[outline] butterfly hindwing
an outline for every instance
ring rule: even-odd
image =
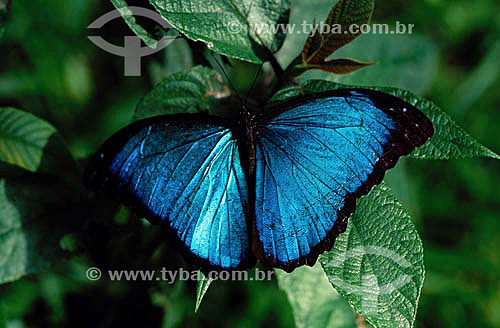
[[[108,140],[96,154],[90,166],[88,181],[98,189],[100,185],[107,185],[109,189],[118,190],[136,210],[154,223],[162,223],[187,253],[192,254],[198,265],[210,269],[233,269],[253,266],[254,261],[250,251],[247,227],[248,205],[248,193],[246,181],[240,161],[237,143],[230,129],[220,121],[210,116],[190,114],[186,115],[166,115],[136,122],[122,130]]]
[[[337,235],[345,230],[348,217],[354,212],[356,199],[367,193],[375,185],[381,182],[386,170],[393,167],[400,156],[410,153],[413,149],[423,144],[433,133],[432,123],[416,108],[398,98],[379,92],[361,89],[345,89],[297,98],[280,105],[278,113],[259,128],[259,136],[256,140],[256,194],[253,250],[259,260],[268,265],[290,271],[303,264],[313,265],[320,253],[331,248]]]

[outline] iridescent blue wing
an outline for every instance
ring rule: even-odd
[[[337,235],[345,230],[348,218],[355,209],[356,199],[369,192],[373,186],[380,183],[387,169],[392,168],[400,156],[410,153],[414,148],[423,144],[433,133],[432,123],[413,106],[395,97],[383,93],[358,89],[331,91],[317,95],[305,96],[286,102],[280,112],[261,127],[256,142],[256,196],[253,250],[259,260],[268,265],[290,271],[303,264],[313,265],[320,253],[331,248]]]
[[[246,181],[240,161],[237,143],[230,129],[221,121],[209,116],[189,114],[191,115],[166,115],[135,122],[108,139],[92,160],[87,175],[91,186],[98,190],[109,189],[117,191],[131,203],[138,213],[154,223],[161,223],[174,237],[185,251],[192,256],[201,267],[208,269],[232,269],[252,266],[255,261],[250,251],[247,227],[248,207],[248,193]]]

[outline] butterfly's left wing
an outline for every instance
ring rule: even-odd
[[[171,236],[192,259],[203,268],[208,270],[246,268],[253,266],[255,262],[250,250],[247,227],[248,209],[248,193],[245,176],[240,162],[238,146],[230,128],[223,121],[207,115],[195,114],[166,115],[135,122],[108,139],[94,157],[87,172],[89,184],[97,190],[109,189],[134,207],[138,215],[145,217],[154,223],[159,223],[169,231]]]
[[[434,133],[432,123],[416,108],[398,98],[379,92],[361,89],[344,89],[299,98],[286,102],[279,114],[260,127],[259,136],[256,141],[256,197],[253,250],[260,262],[289,271],[303,264],[313,265],[320,253],[331,248],[337,235],[345,230],[348,218],[355,209],[356,199],[369,192],[373,186],[380,183],[387,169],[392,168],[400,156],[407,154],[424,143]]]

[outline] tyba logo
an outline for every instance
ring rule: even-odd
[[[412,281],[413,275],[404,274],[400,275],[394,281],[381,285],[380,278],[373,274],[368,273],[360,275],[360,285],[351,284],[340,277],[333,274],[329,275],[330,282],[348,294],[353,294],[361,297],[361,310],[363,315],[371,315],[378,314],[379,296],[385,295],[389,295]],[[352,259],[354,263],[358,263],[358,265],[364,261],[370,262],[365,256],[379,257],[379,259],[373,258],[370,260],[375,260],[379,262],[385,258],[390,260],[404,269],[411,269],[411,263],[403,257],[391,250],[382,247],[374,246],[361,246],[336,255],[323,265],[324,268],[335,269],[341,268],[344,263]]]
[[[141,58],[157,52],[163,49],[167,46],[179,35],[175,31],[176,35],[165,36],[151,46],[141,46],[141,39],[137,36],[124,36],[124,46],[122,47],[110,43],[99,36],[87,36],[93,43],[102,49],[112,54],[124,57],[124,76],[141,76]],[[90,24],[87,28],[92,29],[98,29],[113,19],[123,16],[142,16],[153,20],[167,30],[173,27],[156,12],[145,8],[130,6],[111,11],[100,17]]]

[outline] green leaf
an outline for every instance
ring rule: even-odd
[[[414,150],[410,155],[412,158],[427,159],[436,159],[469,158],[482,156],[491,158],[500,159],[500,156],[482,145],[454,122],[450,116],[432,102],[423,98],[419,97],[408,91],[395,88],[379,87],[364,87],[364,88],[381,91],[398,97],[411,104],[420,110],[433,122],[435,130],[434,136],[422,146]],[[327,81],[317,80],[310,80],[300,87],[289,87],[281,90],[273,96],[272,101],[283,100],[298,94],[300,89],[304,94],[311,93],[315,93],[329,90],[345,88],[360,88],[361,86],[344,85]]]
[[[309,36],[307,38],[305,43],[301,54],[303,63],[306,63],[308,59],[316,50],[320,48],[323,41],[324,41],[321,33],[316,32],[312,35],[312,31]],[[316,22],[316,17],[314,17],[312,28],[313,31],[318,31],[319,26]]]
[[[394,88],[377,88],[378,90],[386,92],[398,97],[413,105],[425,113],[428,118],[433,122],[435,129],[435,135],[426,143],[413,151],[410,156],[414,158],[427,159],[442,159],[483,157],[488,157],[500,159],[500,156],[481,144],[455,123],[451,117],[440,108],[430,101],[415,95],[408,91]]]
[[[321,33],[322,40],[317,48],[314,47],[315,42],[310,46],[304,48],[305,53],[302,56],[306,58],[306,62],[315,64],[320,63],[330,56],[336,50],[352,41],[362,33],[351,33],[350,28],[354,24],[360,26],[369,22],[373,13],[375,2],[374,0],[339,0],[331,9],[324,24],[331,27],[330,33]],[[339,27],[338,31],[334,27]],[[310,37],[313,37],[312,31]],[[319,30],[314,33],[319,33]]]
[[[280,28],[274,33],[266,27],[276,27],[280,24],[287,24],[290,4],[288,0],[261,0],[257,1],[249,0],[231,0],[213,1],[191,0],[174,0],[170,1],[156,0],[149,1],[163,17],[176,29],[190,39],[205,42],[213,50],[223,55],[256,63],[266,59],[270,52],[276,52],[281,46],[286,36]]]
[[[161,82],[138,103],[134,117],[135,120],[163,114],[184,113],[207,112],[214,106],[211,106],[212,102],[228,97],[231,91],[224,84],[220,75],[215,71],[209,68],[201,66],[194,66],[196,67],[176,73],[170,75]]]
[[[204,296],[212,282],[213,282],[213,279],[205,276],[202,271],[198,271],[198,278],[196,292],[196,297],[195,312],[197,312]]]
[[[303,266],[296,269],[291,273],[287,273],[279,269],[275,269],[279,287],[285,292],[291,305],[295,319],[296,327],[300,328],[305,327],[320,327],[341,328],[356,327],[355,322],[355,315],[346,302],[332,287],[329,282],[319,263],[312,267]]]
[[[62,258],[63,253],[59,246],[59,240],[63,233],[64,221],[68,221],[68,209],[63,206],[70,203],[69,198],[72,194],[53,179],[49,179],[32,174],[0,179],[0,284],[16,280],[25,275],[47,270],[52,263]]]
[[[164,30],[162,26],[154,21],[148,18],[137,16],[133,16],[131,12],[128,8],[127,0],[110,0],[111,2],[120,13],[126,23],[135,34],[144,41],[145,44],[149,46],[154,46],[161,37]],[[145,0],[144,3],[140,5],[142,8],[153,9],[151,5]]]
[[[317,64],[308,64],[304,65],[305,68],[310,69],[316,69],[336,74],[348,74],[356,71],[367,66],[374,65],[374,63],[365,63],[350,59],[335,59],[327,61]]]
[[[180,71],[184,69],[188,69],[192,67],[194,62],[192,52],[187,41],[182,38],[178,38],[172,42],[166,50],[166,59],[165,57],[166,65],[166,69],[168,73],[174,73]]]
[[[0,39],[2,38],[6,28],[5,27],[6,23],[8,19],[10,6],[10,0],[0,0]]]
[[[45,121],[29,113],[13,108],[0,108],[0,161],[15,165],[32,172],[36,171],[63,175],[76,173],[75,164],[67,148],[65,143],[52,125]]]
[[[330,282],[357,312],[376,327],[413,327],[424,277],[423,246],[415,227],[406,211],[393,195],[387,185],[383,183],[376,187],[366,196],[360,199],[355,214],[350,217],[346,232],[338,236],[332,250],[320,256],[320,262]]]
[[[186,39],[182,38],[177,38],[172,41],[165,50],[164,62],[160,62],[154,61],[150,63],[150,73],[153,84],[156,85],[171,74],[179,72],[190,68],[194,66],[194,61],[192,51]]]

